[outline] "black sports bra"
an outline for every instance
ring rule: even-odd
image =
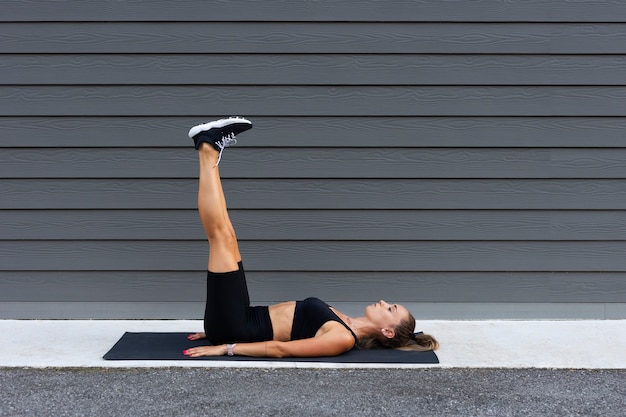
[[[335,321],[340,323],[350,331],[354,338],[356,343],[357,337],[347,324],[342,321],[331,309],[329,305],[317,298],[307,298],[307,299],[296,302],[292,327],[291,340],[296,340],[310,338],[314,337],[318,330],[328,321]]]

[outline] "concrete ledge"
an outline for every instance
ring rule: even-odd
[[[200,367],[370,368],[411,368],[432,367],[455,368],[564,368],[587,369],[626,369],[626,320],[530,321],[487,320],[483,321],[420,321],[420,329],[437,337],[442,345],[438,353],[441,365],[412,365],[342,364],[287,362],[250,362],[242,363],[204,361],[106,361],[101,358],[125,331],[200,331],[203,322],[195,320],[0,320],[0,331],[3,341],[0,345],[0,367]]]

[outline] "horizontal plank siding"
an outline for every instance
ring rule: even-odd
[[[365,210],[386,209],[519,209],[626,210],[626,181],[613,179],[601,180],[521,180],[395,179],[338,179],[334,180],[292,179],[224,179],[223,183],[230,209],[250,208],[252,201],[255,209],[361,209]],[[197,204],[197,179],[80,179],[63,180],[53,179],[18,179],[0,181],[0,193],[7,198],[0,201],[0,209],[148,209],[158,207],[162,209],[193,209]]]
[[[203,310],[208,246],[197,211],[198,160],[186,131],[199,122],[236,114],[251,118],[255,128],[224,154],[220,168],[227,200],[243,253],[253,304],[317,296],[354,315],[362,313],[362,305],[381,298],[404,303],[421,318],[626,318],[626,105],[626,7],[616,0],[482,0],[470,1],[402,0],[256,1],[72,0],[53,2],[7,0],[0,17],[0,318],[199,318]]]
[[[626,79],[623,69],[626,65],[626,57],[619,55],[556,55],[502,54],[496,55],[368,54],[291,54],[167,54],[150,55],[142,54],[60,54],[48,55],[26,54],[5,54],[0,64],[4,83],[26,85],[73,85],[90,84],[113,85],[201,85],[209,82],[214,85],[257,85],[261,84],[282,85],[439,85],[609,85],[624,86]]]
[[[472,178],[578,178],[583,169],[587,178],[626,179],[626,148],[618,149],[517,148],[513,149],[449,148],[347,148],[247,149],[243,147],[229,150],[228,160],[221,172],[227,178],[367,178],[372,175],[372,167],[377,167],[376,178],[457,178],[461,179]],[[186,141],[187,146],[176,149],[123,148],[119,149],[56,149],[36,150],[28,148],[6,150],[0,154],[0,178],[196,178],[198,170],[197,156]],[[324,163],[324,170],[320,172],[320,163]]]
[[[420,240],[439,241],[456,240],[479,241],[483,240],[544,241],[584,240],[589,241],[623,241],[626,225],[626,211],[610,210],[361,210],[354,209],[344,210],[260,210],[232,209],[229,216],[237,228],[238,238],[242,240],[275,240],[314,241],[318,240],[357,241],[387,240],[391,241]],[[117,210],[53,210],[47,209],[44,216],[41,210],[4,210],[0,233],[4,240],[56,240],[61,236],[68,240],[136,240],[138,236],[145,240],[204,240],[205,236],[196,209],[157,210],[153,209]]]
[[[271,53],[361,53],[480,54],[509,53],[530,54],[551,54],[557,52],[563,54],[623,54],[626,50],[626,23],[439,23],[301,22],[210,22],[108,22],[4,23],[0,28],[0,53],[236,53],[240,54]],[[37,32],[47,34],[44,38],[38,37]]]
[[[195,115],[199,117],[207,114],[254,114],[267,116],[276,113],[288,116],[310,115],[321,116],[345,115],[396,116],[581,116],[626,116],[626,87],[574,87],[552,86],[525,87],[495,86],[474,87],[430,86],[422,87],[394,86],[390,87],[370,86],[363,87],[347,86],[342,87],[322,86],[261,86],[253,89],[241,86],[167,86],[158,88],[145,86],[98,86],[94,87],[72,86],[65,87],[47,86],[0,87],[0,112],[8,116],[26,115],[31,116],[63,116],[69,113],[79,116],[102,116]]]
[[[241,252],[246,256],[246,267],[252,270],[289,271],[307,270],[312,271],[374,271],[382,273],[386,271],[551,271],[618,272],[626,269],[626,242],[589,242],[585,241],[567,242],[452,241],[442,242],[418,241],[343,242],[331,241],[299,242],[274,240],[270,241],[240,241]],[[206,255],[208,247],[205,241],[150,241],[125,241],[121,243],[112,241],[69,241],[65,243],[29,241],[0,242],[0,264],[6,264],[13,259],[28,258],[28,262],[13,266],[15,270],[41,271],[46,270],[123,270],[141,269],[151,271],[206,270]]]
[[[626,117],[549,117],[494,117],[490,116],[472,117],[430,117],[414,116],[400,117],[324,116],[266,117],[250,114],[256,128],[230,152],[247,147],[260,148],[283,147],[295,148],[312,146],[333,148],[352,147],[402,147],[406,148],[439,147],[460,148],[519,147],[545,148],[562,147],[623,148]],[[0,148],[14,147],[25,148],[71,147],[76,148],[111,147],[115,148],[182,147],[191,143],[184,128],[206,120],[207,115],[200,117],[155,117],[151,116],[137,117],[122,116],[118,117],[61,116],[55,117],[0,116],[0,127],[5,134],[0,142]],[[220,111],[212,117],[222,117],[225,113]]]
[[[382,279],[388,284],[377,293],[377,297],[407,303],[493,303],[492,291],[498,290],[500,303],[528,303],[529,298],[538,303],[621,303],[626,295],[622,283],[625,277],[623,272],[488,272],[444,272],[430,271],[400,272],[388,271],[384,273],[365,271],[352,272],[326,271],[267,271],[248,270],[246,274],[251,297],[255,300],[277,302],[288,299],[312,296],[324,297],[327,301],[357,303],[363,307],[364,301],[374,300],[371,288],[379,286]],[[204,274],[199,271],[22,271],[0,272],[0,282],[4,290],[0,295],[0,302],[41,303],[42,294],[46,294],[46,301],[71,303],[79,300],[92,303],[105,302],[158,302],[162,303],[185,302],[204,302],[206,292]],[[202,309],[198,310],[193,317],[198,317]]]
[[[143,0],[128,2],[108,0],[69,0],[51,3],[34,0],[4,0],[1,21],[160,21],[245,21],[381,21],[386,22],[427,21],[444,22],[467,21],[490,21],[589,22],[622,22],[626,20],[626,13],[621,2],[612,0],[526,0],[518,3],[505,0],[482,0],[467,2],[443,2],[436,0],[414,0],[410,2],[399,0],[383,1],[333,0],[321,2],[313,1],[286,2],[279,0],[268,0],[261,2],[253,0],[199,2],[195,0],[180,0],[174,3],[166,0]]]

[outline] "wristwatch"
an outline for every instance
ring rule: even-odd
[[[233,349],[236,345],[236,343],[234,344],[227,344],[227,355],[230,356],[234,356]]]

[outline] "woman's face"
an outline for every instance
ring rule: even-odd
[[[366,307],[365,314],[373,323],[382,328],[394,328],[397,326],[403,321],[409,319],[409,312],[405,307],[399,304],[390,304],[383,300],[379,301]]]

